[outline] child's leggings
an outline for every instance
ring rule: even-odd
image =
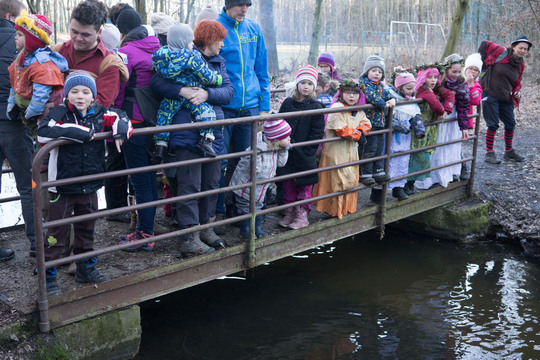
[[[313,185],[305,185],[295,186],[293,179],[283,180],[283,202],[286,204],[292,203],[299,200],[303,200],[311,198],[312,193]],[[306,209],[310,211],[312,210],[312,203],[302,204],[301,206]]]

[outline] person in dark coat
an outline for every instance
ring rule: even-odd
[[[217,120],[225,119],[221,106],[229,103],[233,97],[234,91],[233,86],[227,74],[224,59],[219,55],[226,33],[225,28],[216,21],[204,20],[197,24],[194,30],[194,43],[211,70],[215,71],[223,77],[223,81],[220,86],[203,88],[193,87],[185,87],[166,80],[157,74],[153,76],[151,86],[153,90],[170,99],[178,99],[180,95],[196,105],[205,102],[213,106]],[[186,195],[219,188],[221,172],[221,160],[202,164],[184,166],[177,168],[175,196]],[[176,215],[176,221],[181,229],[189,228],[197,225],[215,221],[217,194],[203,198],[179,202],[175,203]],[[202,158],[203,154],[196,146],[200,138],[199,129],[172,132],[169,143],[169,150],[174,152],[175,161],[182,161]],[[214,248],[224,247],[224,243],[211,228],[197,233],[191,233],[180,238],[181,244],[180,248],[183,253],[196,253],[200,254],[214,251]],[[211,143],[217,156],[224,154],[223,127],[214,127],[215,140]],[[188,124],[194,121],[188,110],[182,109],[173,118],[172,124]]]
[[[35,256],[35,238],[31,176],[32,158],[34,146],[32,137],[28,128],[20,120],[16,121],[11,120],[6,113],[7,107],[7,101],[11,87],[10,82],[8,68],[15,58],[16,52],[14,21],[25,7],[23,3],[17,0],[0,0],[0,165],[7,158],[15,177],[17,189],[21,197],[21,204],[26,234],[31,246],[31,255]],[[0,261],[5,261],[13,258],[15,253],[12,249],[0,249]],[[2,170],[0,166],[0,186],[1,182]]]
[[[322,105],[317,99],[315,89],[317,85],[317,71],[312,65],[306,65],[298,71],[295,82],[296,86],[289,98],[285,99],[280,109],[280,113],[321,109]],[[323,114],[290,118],[286,119],[292,129],[291,140],[292,144],[319,139],[323,139],[325,124]],[[317,168],[316,155],[318,145],[291,148],[287,163],[284,168],[278,168],[278,175],[284,175]],[[310,198],[314,183],[318,183],[318,174],[314,174],[283,181],[283,202],[286,204]],[[312,203],[286,208],[285,217],[279,222],[280,226],[296,229],[308,226],[308,213],[312,207]]]

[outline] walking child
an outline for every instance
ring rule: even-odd
[[[251,156],[245,156],[241,158],[233,174],[229,186],[245,184],[252,181],[271,179],[275,176],[277,168],[285,166],[287,162],[290,143],[291,128],[286,120],[279,120],[270,120],[265,122],[263,132],[258,132],[257,143],[256,179],[250,179],[250,170]],[[239,215],[249,214],[251,187],[246,187],[233,191]],[[269,183],[256,185],[256,193],[251,195],[256,196],[255,210],[260,211],[265,204],[266,194]],[[240,238],[244,240],[249,240],[249,219],[240,221]],[[255,234],[257,238],[268,235],[262,230],[262,217],[257,215],[255,223]],[[250,151],[250,147],[245,151]]]
[[[298,71],[295,82],[297,86],[293,90],[291,96],[284,100],[279,111],[281,113],[311,110],[322,109],[322,105],[316,98],[315,88],[317,83],[317,71],[312,65],[306,65]],[[297,143],[322,139],[324,134],[324,115],[315,115],[289,118],[285,121],[291,126],[291,143]],[[288,160],[285,166],[278,169],[278,175],[282,175],[316,169],[317,165],[316,156],[318,145],[312,145],[294,148],[289,151]],[[318,182],[318,175],[315,174],[282,181],[283,193],[283,203],[287,204],[311,198],[313,185]],[[308,214],[312,209],[312,203],[286,208],[284,218],[279,222],[279,226],[297,229],[309,225]]]
[[[370,121],[372,131],[382,130],[386,127],[385,120],[385,109],[395,107],[396,100],[382,82],[385,77],[385,63],[383,58],[377,55],[371,55],[366,61],[359,82],[365,86],[364,92],[367,104],[373,104],[374,108],[366,111],[366,115]],[[360,180],[364,185],[371,185],[375,183],[384,183],[391,179],[385,172],[383,159],[361,165]],[[383,134],[371,136],[367,138],[367,143],[363,150],[363,154],[359,154],[362,159],[372,158],[383,154],[385,138]],[[381,193],[376,190],[372,189],[370,199],[376,202],[380,202]]]
[[[422,120],[426,126],[426,133],[424,138],[411,138],[411,149],[415,149],[436,144],[437,138],[437,127],[426,125],[429,123],[446,117],[453,109],[455,100],[454,95],[451,91],[441,86],[440,79],[440,71],[444,68],[440,63],[420,65],[416,69],[417,74],[415,87],[416,97],[424,99],[424,103],[420,104]],[[435,149],[430,149],[417,152],[411,154],[409,164],[409,173],[415,172],[431,168],[431,158]],[[415,186],[424,189],[429,188],[432,184],[430,177],[430,172],[409,177],[404,189],[408,195],[415,193]]]
[[[70,74],[66,79],[64,91],[66,99],[64,103],[51,109],[38,128],[38,140],[41,145],[58,138],[73,140],[77,143],[63,145],[51,151],[48,172],[49,181],[101,173],[105,171],[105,141],[92,141],[96,133],[111,130],[119,153],[123,142],[128,139],[132,131],[131,124],[124,111],[108,109],[95,102],[97,94],[95,81],[89,73],[79,70]],[[66,185],[49,188],[50,199],[49,222],[71,216],[72,210],[75,216],[98,212],[97,191],[103,186],[103,179]],[[49,227],[45,236],[45,262],[59,258],[69,237],[70,225]],[[77,222],[74,225],[74,255],[93,251],[95,219]],[[107,281],[109,277],[100,273],[95,267],[96,258],[75,261],[77,266],[75,277],[77,282],[92,283]],[[56,268],[46,269],[47,295],[57,295],[61,293],[56,280],[57,274]]]
[[[468,56],[465,61],[464,73],[467,84],[469,88],[469,110],[468,114],[469,116],[473,114],[476,107],[481,104],[482,94],[482,88],[478,80],[479,76],[482,71],[482,65],[483,65],[480,53],[475,53]],[[474,118],[469,118],[468,129],[474,129]]]
[[[425,128],[421,119],[421,111],[418,104],[412,103],[396,107],[393,112],[392,123],[393,132],[391,136],[390,152],[395,153],[404,152],[410,150],[412,136],[419,138],[425,137]],[[414,90],[416,83],[416,79],[410,70],[399,67],[395,69],[393,76],[393,86],[390,91],[397,101],[407,100],[411,100],[415,99]],[[390,158],[389,169],[389,174],[392,178],[408,174],[410,154]],[[388,189],[392,189],[392,196],[400,200],[408,199],[408,195],[405,191],[404,187],[406,183],[406,179],[402,179],[388,184]]]
[[[174,24],[169,28],[167,39],[168,45],[161,48],[152,55],[153,70],[165,78],[185,86],[198,87],[213,85],[221,85],[222,77],[214,71],[210,70],[199,52],[193,49],[193,31],[187,24]],[[158,126],[170,125],[174,116],[180,109],[184,108],[188,110],[197,122],[216,121],[216,115],[211,105],[205,102],[195,105],[186,99],[176,100],[164,98],[159,106],[157,121]],[[213,157],[217,156],[212,147],[214,137],[212,128],[200,129],[200,140],[196,146],[204,155]],[[154,134],[154,141],[156,146],[152,163],[160,163],[168,146],[169,133]]]
[[[351,162],[359,160],[359,154],[358,147],[364,146],[366,142],[366,135],[371,131],[371,124],[363,111],[349,111],[329,114],[327,121],[325,133],[326,138],[340,137],[345,140],[325,143],[321,153],[320,168]],[[346,190],[350,190],[358,186],[359,176],[359,165],[355,165],[333,170],[326,171],[319,173],[319,180],[313,191],[313,197]],[[357,192],[352,192],[347,194],[317,201],[316,206],[318,211],[340,218],[347,214],[356,212],[357,202]],[[363,91],[363,86],[353,79],[342,81],[335,101],[331,108],[341,108],[365,104],[365,97]]]
[[[62,101],[63,94],[64,74],[68,69],[68,64],[65,58],[57,52],[52,52],[48,46],[51,42],[49,37],[52,33],[52,27],[47,18],[42,15],[28,14],[24,9],[20,16],[16,18],[15,23],[16,34],[15,41],[19,54],[9,68],[11,86],[7,110],[8,117],[13,120],[22,120],[29,128],[35,139],[39,120],[45,116],[48,110]]]

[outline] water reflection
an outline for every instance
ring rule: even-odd
[[[160,303],[146,303],[142,305],[143,339],[140,353],[135,359],[310,359],[519,359],[540,358],[536,339],[540,331],[538,320],[538,266],[522,258],[516,249],[493,244],[459,245],[394,235],[379,241],[374,234],[363,234],[354,240],[348,239],[255,269],[242,281],[215,281],[162,298]]]

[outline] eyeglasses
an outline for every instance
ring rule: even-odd
[[[348,95],[355,95],[360,93],[356,91],[355,91],[344,91],[343,94]]]

